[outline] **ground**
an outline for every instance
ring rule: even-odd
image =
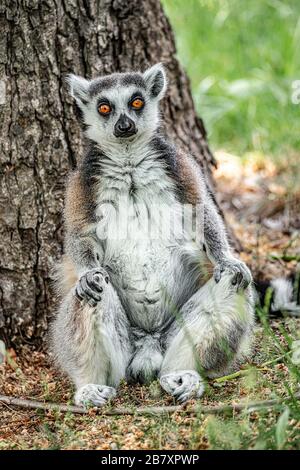
[[[93,410],[87,415],[38,410],[26,410],[0,404],[0,449],[246,449],[250,448],[283,449],[300,449],[300,406],[295,398],[299,385],[299,360],[294,347],[300,335],[300,319],[294,318],[265,319],[264,310],[258,310],[263,319],[257,322],[253,355],[241,374],[219,381],[208,381],[206,395],[196,403],[200,405],[198,413],[190,414],[183,411],[161,416],[151,415],[139,416],[135,415],[107,416]],[[256,279],[264,279],[280,275],[286,275],[295,270],[299,260],[300,246],[298,233],[300,226],[298,211],[299,193],[288,190],[288,185],[281,180],[286,176],[286,168],[283,172],[265,157],[262,161],[256,154],[243,160],[218,152],[219,167],[215,174],[222,206],[227,212],[229,221],[243,244],[242,258],[250,265]],[[51,358],[46,354],[26,347],[17,356],[13,350],[8,351],[8,360],[0,365],[0,394],[54,403],[71,403],[73,392],[71,384],[51,365]],[[143,406],[164,406],[176,404],[172,398],[164,395],[157,382],[148,386],[130,386],[122,384],[116,400],[108,406],[137,408]],[[278,398],[287,396],[291,399],[288,403],[254,411],[230,412],[216,414],[203,414],[200,407],[217,407],[221,405]],[[194,401],[187,405],[187,409],[195,405]]]

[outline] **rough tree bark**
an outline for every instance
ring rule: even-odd
[[[173,34],[159,1],[154,0],[0,0],[0,79],[5,83],[6,93],[4,104],[0,104],[1,168],[0,211],[1,227],[0,252],[0,335],[6,343],[18,346],[24,342],[40,345],[47,329],[47,321],[53,308],[50,274],[51,266],[60,258],[62,250],[62,216],[64,186],[68,169],[82,152],[82,140],[64,80],[66,73],[73,72],[88,77],[119,71],[144,69],[157,61],[163,61],[167,67],[169,78],[169,92],[163,106],[168,134],[184,148],[193,152],[204,166],[208,176],[214,160],[207,144],[205,131],[201,119],[196,117],[187,77],[176,60]]]

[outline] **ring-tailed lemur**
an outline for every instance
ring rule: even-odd
[[[146,382],[158,377],[162,388],[182,402],[193,396],[200,397],[204,389],[203,373],[211,378],[232,369],[248,354],[254,322],[254,310],[251,273],[245,264],[232,255],[222,221],[208,191],[199,165],[192,156],[180,152],[159,134],[159,102],[166,92],[166,76],[163,66],[158,64],[142,73],[121,73],[98,78],[90,81],[73,75],[69,77],[71,92],[80,110],[89,149],[68,181],[65,208],[65,253],[58,282],[61,299],[60,309],[52,324],[52,349],[58,362],[76,385],[75,403],[84,405],[88,402],[99,407],[116,394],[115,389],[123,378],[133,381]],[[192,209],[187,216],[188,223],[182,228],[183,215],[187,207]],[[161,230],[171,213],[168,230]]]

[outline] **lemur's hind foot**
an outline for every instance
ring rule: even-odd
[[[75,395],[74,400],[77,405],[86,407],[90,405],[91,406],[101,407],[105,405],[112,399],[116,396],[116,389],[105,385],[91,384],[87,384],[78,389]]]
[[[192,398],[200,398],[204,392],[205,388],[204,382],[200,376],[196,371],[190,370],[182,370],[163,375],[160,379],[160,383],[162,387],[165,391],[173,396],[181,403],[183,403]]]

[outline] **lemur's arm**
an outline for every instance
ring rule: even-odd
[[[79,171],[75,171],[71,176],[68,182],[66,195],[65,208],[65,225],[66,229],[65,242],[65,251],[75,265],[79,277],[87,271],[99,267],[102,260],[101,245],[96,242],[95,223],[93,212],[86,190],[81,180]]]
[[[74,264],[79,275],[98,266],[100,259],[99,248],[94,241],[94,237],[89,233],[71,232],[66,234],[65,239],[65,252],[72,260]]]
[[[227,257],[230,257],[230,249],[226,234],[224,225],[222,220],[214,204],[206,193],[205,197],[205,201],[203,205],[203,235],[204,243],[208,256],[213,263],[217,264]]]
[[[215,204],[207,193],[204,204],[204,212],[203,216],[204,220],[204,244],[209,258],[215,266],[214,275],[216,282],[220,281],[223,271],[228,270],[233,271],[235,274],[232,283],[243,286],[244,288],[251,282],[252,278],[250,271],[244,263],[233,256],[231,252],[222,218],[218,213]]]
[[[183,190],[185,202],[195,205],[199,205],[202,216],[203,227],[202,240],[208,257],[215,267],[214,270],[214,277],[217,283],[220,281],[223,271],[228,270],[234,272],[233,283],[246,287],[250,283],[252,278],[249,270],[245,264],[233,256],[227,238],[225,227],[222,219],[217,210],[216,206],[209,193],[199,164],[192,156],[178,151],[176,158],[177,167],[177,176],[179,180],[179,187]]]

